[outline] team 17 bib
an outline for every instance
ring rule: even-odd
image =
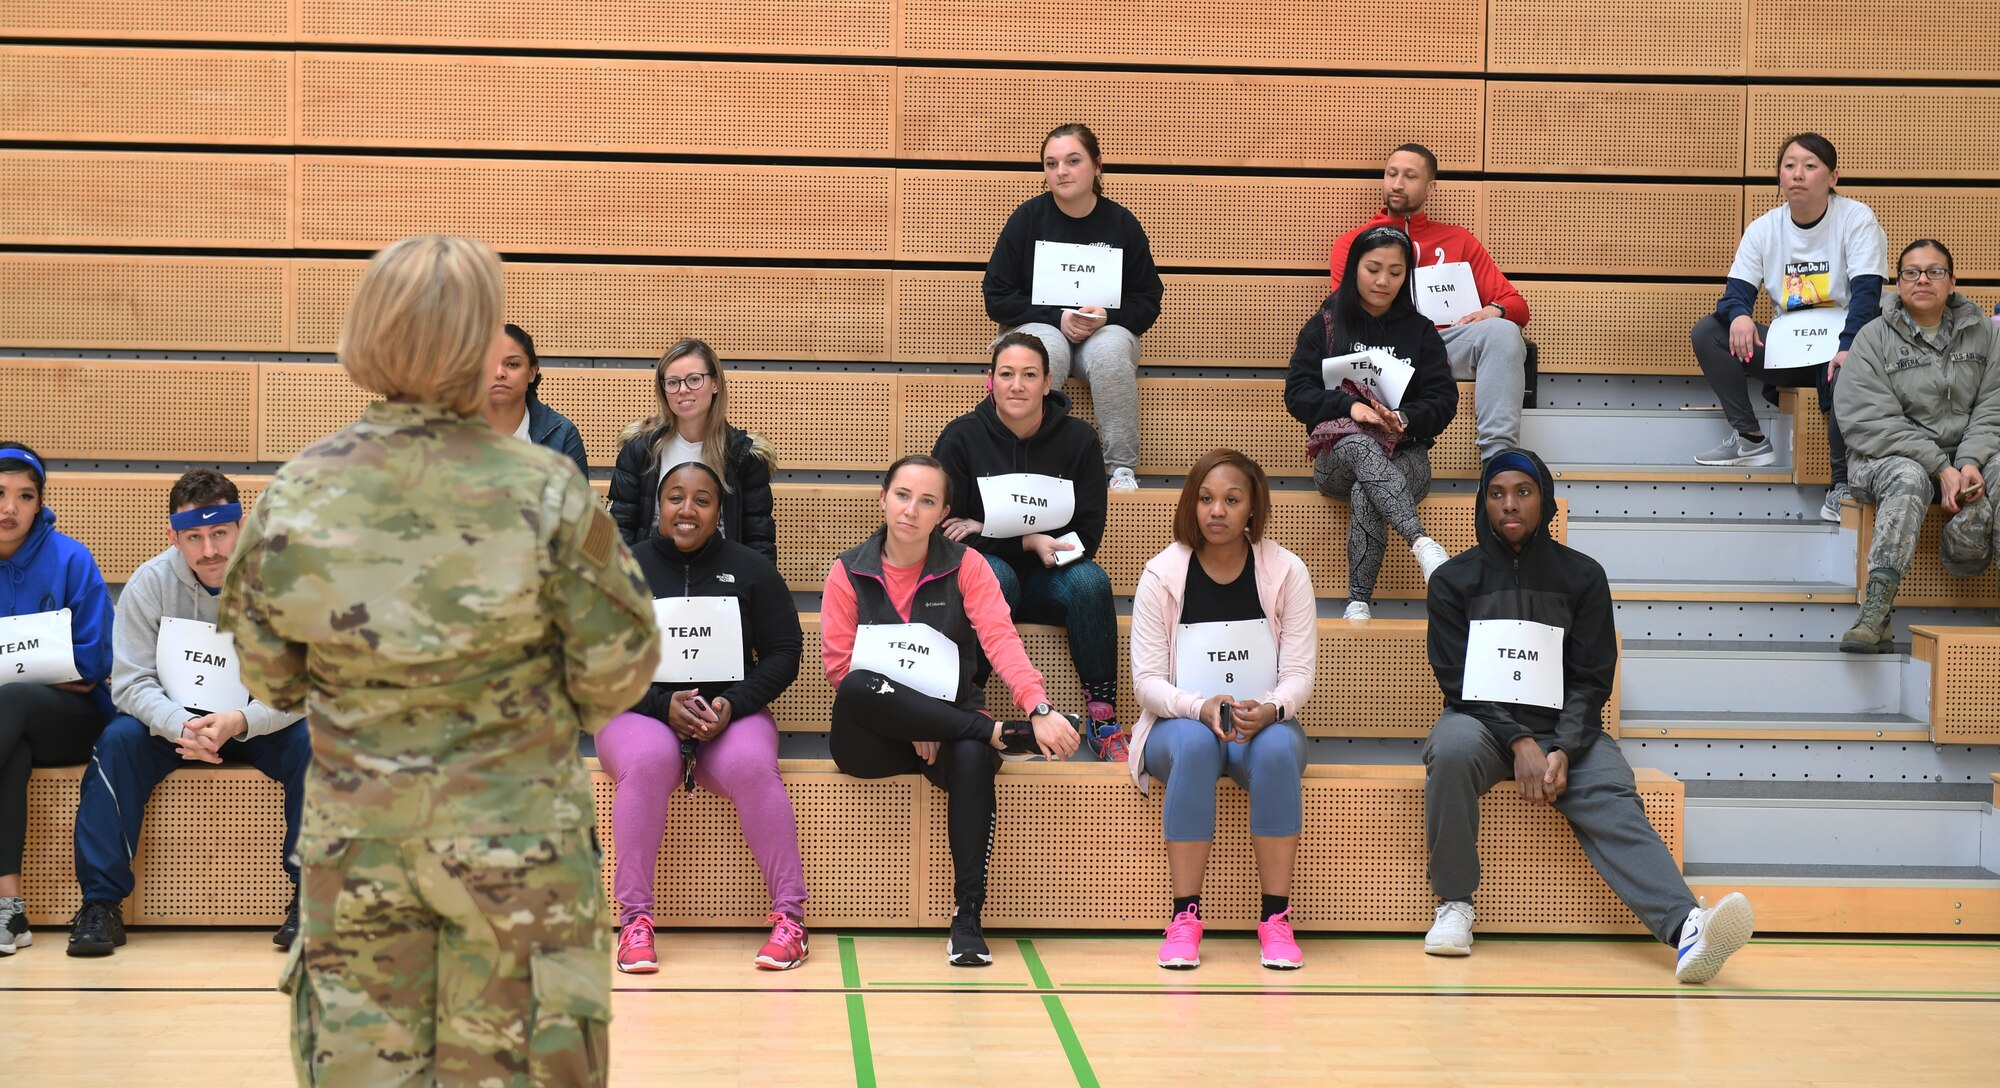
[[[671,597],[654,599],[653,612],[660,635],[660,660],[652,679],[657,683],[699,683],[743,680],[745,673],[741,611],[737,599],[730,597]]]
[[[1002,475],[976,478],[985,514],[981,535],[996,539],[1015,538],[1035,533],[1049,533],[1067,526],[1076,511],[1074,483],[1067,479],[1031,473],[1012,473]]]
[[[46,685],[76,681],[82,679],[75,663],[70,610],[61,609],[56,611],[0,617],[0,684],[21,683]]]
[[[857,626],[854,647],[850,661],[850,669],[875,672],[934,698],[949,702],[957,700],[960,677],[959,646],[940,631],[923,623],[899,624],[864,624]]]
[[[1465,700],[1510,703],[1561,709],[1564,699],[1563,650],[1565,632],[1562,628],[1520,620],[1475,620],[1470,622],[1461,694]]]
[[[185,709],[213,714],[246,709],[252,699],[241,680],[240,663],[232,634],[218,631],[214,624],[196,620],[168,617],[162,619],[156,642],[156,663],[159,680],[168,697]]]
[[[1278,674],[1277,647],[1268,622],[1262,619],[1184,624],[1177,627],[1174,646],[1174,685],[1181,690],[1206,697],[1223,694],[1242,699],[1262,700],[1277,687]]]

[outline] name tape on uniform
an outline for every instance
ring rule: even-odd
[[[1518,620],[1475,620],[1470,622],[1461,693],[1466,700],[1510,703],[1560,709],[1564,701],[1563,655],[1564,628]]]
[[[56,684],[77,681],[81,676],[75,665],[70,609],[0,617],[0,683]]]
[[[1097,306],[1108,310],[1117,309],[1122,303],[1122,250],[1116,247],[1053,242],[1038,240],[1035,244],[1031,301],[1033,305],[1068,307]]]
[[[1336,390],[1344,380],[1351,379],[1370,389],[1391,409],[1397,409],[1414,375],[1414,367],[1382,349],[1372,347],[1358,352],[1322,359],[1322,374],[1325,389]]]
[[[1011,473],[1002,475],[976,478],[985,514],[982,535],[995,539],[1013,538],[1063,528],[1072,520],[1075,509],[1074,483],[1067,479],[1032,473]]]
[[[660,661],[652,678],[655,683],[691,683],[739,681],[744,678],[743,626],[739,603],[734,597],[667,597],[653,600],[653,611],[661,642]]]
[[[1765,335],[1765,368],[1770,369],[1789,369],[1828,363],[1839,351],[1838,342],[1847,320],[1847,310],[1835,307],[1819,307],[1783,313],[1774,318]]]
[[[864,624],[857,626],[854,647],[850,660],[850,669],[873,671],[934,698],[949,702],[957,700],[960,677],[959,649],[956,643],[936,629],[922,623]]]
[[[1208,696],[1224,694],[1240,698],[1262,699],[1276,687],[1278,676],[1277,648],[1269,623],[1262,618],[1251,620],[1182,624],[1177,627],[1174,648],[1174,685],[1181,690]]]
[[[1420,266],[1412,271],[1412,290],[1419,311],[1437,326],[1449,326],[1482,307],[1469,262],[1442,262],[1443,251],[1439,248],[1436,253],[1440,263]]]
[[[244,710],[252,700],[241,679],[240,664],[232,635],[218,630],[214,624],[196,620],[168,617],[162,619],[156,642],[156,663],[160,684],[170,699],[185,709],[217,713]]]

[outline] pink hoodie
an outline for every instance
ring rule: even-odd
[[[1173,651],[1193,549],[1177,541],[1146,563],[1134,597],[1131,627],[1131,654],[1135,693],[1141,708],[1130,742],[1129,770],[1142,793],[1148,791],[1142,752],[1150,729],[1157,720],[1176,717],[1195,718],[1211,693],[1185,691],[1174,685]],[[1314,685],[1317,647],[1317,608],[1308,570],[1300,559],[1268,538],[1251,545],[1259,599],[1278,648],[1279,676],[1276,688],[1262,697],[1280,708],[1281,720],[1295,718]]]

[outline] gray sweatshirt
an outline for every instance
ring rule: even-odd
[[[1954,292],[1949,298],[1936,341],[1925,338],[1898,297],[1890,299],[1881,315],[1860,329],[1835,387],[1835,412],[1848,449],[1866,460],[1899,455],[1915,461],[1932,477],[1947,467],[1984,466],[2000,455],[2000,331],[1970,298]]]
[[[161,685],[156,657],[161,621],[167,617],[216,623],[219,599],[207,592],[178,550],[171,547],[135,570],[117,600],[113,640],[114,659],[110,682],[112,700],[119,710],[136,718],[155,734],[172,741],[179,738],[186,723],[198,716],[175,704]],[[237,739],[247,739],[275,732],[303,717],[303,707],[280,711],[253,700],[243,709],[248,729]]]

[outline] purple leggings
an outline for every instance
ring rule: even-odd
[[[745,840],[761,871],[773,901],[773,911],[801,921],[807,896],[793,808],[777,767],[777,731],[771,715],[761,712],[733,720],[718,738],[702,743],[695,770],[697,785],[733,802]],[[671,795],[684,781],[678,736],[662,721],[630,711],[615,716],[595,737],[600,762],[616,783],[612,813],[613,840],[617,858],[612,889],[622,908],[620,926],[643,914],[650,915],[654,902],[654,877]]]

